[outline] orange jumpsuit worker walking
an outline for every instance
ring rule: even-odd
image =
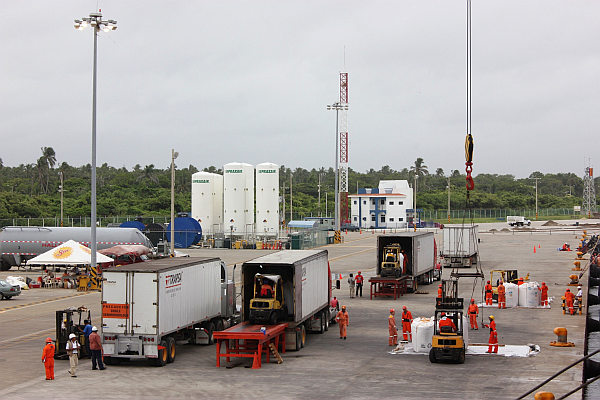
[[[486,305],[492,305],[493,289],[491,284],[490,281],[487,281],[487,283],[485,287],[485,301]]]
[[[52,341],[52,339],[48,337],[46,340],[46,344],[43,350],[42,358],[42,362],[43,362],[45,366],[46,380],[54,380],[54,362],[55,346]]]
[[[498,308],[505,309],[506,307],[506,295],[505,297],[506,290],[504,286],[502,281],[500,281],[498,287],[497,286],[498,296]]]
[[[395,311],[392,307],[392,309],[390,309],[390,314],[388,318],[389,338],[389,346],[396,346],[397,344],[398,333],[395,318]]]
[[[406,306],[403,306],[403,312],[401,316],[402,320],[402,326],[403,340],[409,340],[408,338],[410,335],[410,341],[412,341],[411,324],[413,320],[413,319],[412,315],[410,311],[408,311]]]
[[[336,320],[339,326],[340,332],[340,339],[342,339],[346,340],[347,331],[347,327],[349,324],[349,316],[346,310],[346,306],[344,305],[343,304],[341,311],[339,311],[336,317]]]
[[[437,297],[440,298],[442,297],[442,287],[441,283],[438,287]]]
[[[487,326],[490,330],[490,334],[488,344],[489,344],[487,353],[498,353],[498,339],[495,321],[494,319],[495,319],[493,315],[489,315],[490,323],[485,325],[486,328]]]
[[[566,289],[565,295],[564,296],[566,301],[566,305],[568,309],[570,314],[573,315],[574,313],[574,295],[571,291],[570,293],[570,289]]]
[[[549,306],[548,299],[548,286],[546,286],[545,282],[542,282],[540,289],[541,293],[541,304],[544,308],[545,307]]]
[[[479,310],[477,304],[475,304],[475,300],[471,298],[471,303],[469,306],[468,311],[470,322],[471,329],[479,330],[478,329],[477,318]]]

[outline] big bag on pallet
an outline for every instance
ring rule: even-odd
[[[519,286],[515,284],[511,283],[504,283],[505,288],[506,306],[508,308],[513,308],[518,306],[519,304]]]
[[[412,340],[414,351],[420,353],[428,353],[431,348],[432,344],[432,338],[434,331],[434,319],[430,318],[418,317],[420,318],[415,318],[411,324]]]
[[[521,307],[535,308],[540,306],[540,293],[539,286],[537,282],[526,282],[519,286],[518,290],[519,294],[519,298],[518,305]]]

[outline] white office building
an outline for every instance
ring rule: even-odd
[[[399,228],[406,227],[407,219],[407,209],[413,209],[413,190],[406,180],[385,180],[379,182],[378,188],[360,188],[357,195],[349,195],[351,210],[351,224],[363,228]]]

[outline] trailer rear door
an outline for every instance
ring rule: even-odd
[[[130,332],[133,334],[145,334],[152,335],[156,334],[157,328],[157,282],[156,278],[157,274],[153,273],[135,273],[133,281],[132,290],[130,297],[133,301],[130,304]]]
[[[127,300],[127,287],[129,283],[129,277],[128,273],[117,273],[104,270],[103,275],[104,280],[102,290],[102,319],[103,333],[123,333],[126,329],[129,318],[129,304]]]

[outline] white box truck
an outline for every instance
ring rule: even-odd
[[[531,225],[531,221],[527,219],[523,216],[507,216],[507,223],[511,226],[522,226],[526,225],[530,226]]]
[[[442,266],[447,268],[460,267],[469,267],[477,265],[478,255],[478,225],[444,225],[442,230],[443,240],[443,249],[441,255],[443,259]]]
[[[219,258],[170,258],[128,265],[103,271],[102,310],[102,339],[105,363],[109,364],[118,362],[122,359],[133,359],[148,358],[158,367],[175,360],[176,354],[175,341],[185,341],[196,344],[212,344],[212,331],[225,329],[235,322],[235,283],[227,280],[225,266]]]
[[[433,232],[416,232],[408,231],[406,232],[401,232],[391,235],[381,235],[377,237],[377,267],[376,272],[378,277],[385,278],[395,278],[406,277],[415,290],[418,284],[428,284],[433,282],[437,248]]]
[[[328,252],[324,250],[284,250],[257,258],[246,262],[242,265],[242,317],[244,321],[266,325],[288,322],[286,333],[286,348],[298,350],[305,345],[307,331],[314,331],[322,333],[328,329],[331,316],[329,307],[331,296],[331,276],[328,259]],[[263,284],[268,290],[263,291]]]

